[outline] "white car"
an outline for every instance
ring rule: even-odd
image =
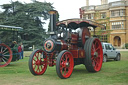
[[[120,61],[121,56],[120,51],[116,50],[112,45],[113,44],[107,43],[102,42],[103,54],[103,62],[105,62],[109,59],[114,59],[116,61]]]

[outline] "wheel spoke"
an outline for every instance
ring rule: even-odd
[[[40,53],[38,53],[35,55],[38,61],[38,59],[39,55],[36,55]]]
[[[41,69],[43,69],[42,65],[41,64]]]
[[[36,67],[35,63],[33,69],[37,68]]]
[[[2,62],[3,60],[6,64],[6,62],[2,57]]]
[[[6,54],[10,52],[6,51],[6,52],[2,54],[4,55]]]
[[[9,55],[3,55],[6,56],[11,56]]]
[[[4,59],[8,61],[9,60],[5,57],[3,57]]]
[[[39,65],[39,74],[41,72],[40,67]]]
[[[66,66],[64,69],[64,75],[66,75]]]
[[[37,62],[33,62],[32,65],[35,65],[36,63]]]
[[[94,68],[95,66],[95,60],[92,60],[92,64]]]
[[[6,47],[3,52],[4,53],[7,49]]]
[[[94,60],[94,56],[93,57],[92,55],[91,60]]]
[[[32,60],[37,61],[35,59]]]
[[[37,73],[39,69],[39,65],[37,65],[37,71],[36,69]]]
[[[3,50],[3,46],[1,46],[1,53]]]
[[[99,49],[100,51],[100,49],[99,45],[96,49],[96,53]]]
[[[95,52],[95,46],[96,45],[92,44],[92,51]]]

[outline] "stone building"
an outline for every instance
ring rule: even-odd
[[[128,43],[128,0],[122,0],[114,2],[108,3],[108,0],[101,0],[101,5],[94,6],[90,6],[89,3],[89,1],[88,0],[86,1],[88,5],[89,6],[85,6],[80,8],[80,18],[94,21],[102,24],[106,26],[106,28],[104,29],[97,29],[96,34],[97,32],[97,36],[100,36],[101,41],[105,42],[109,42],[110,43],[116,47],[124,47],[125,43]]]

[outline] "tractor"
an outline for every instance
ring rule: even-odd
[[[10,26],[4,25],[0,25],[0,31],[4,31],[3,35],[0,36],[0,67],[4,67],[11,63],[11,62],[18,61],[20,57],[18,52],[18,48],[14,47],[11,45],[9,45],[13,42],[9,42],[9,40],[7,37],[6,39],[8,42],[8,44],[3,42],[2,43],[2,38],[4,38],[4,34],[5,36],[7,32],[9,32],[11,37],[11,31],[12,33],[12,41],[16,40],[14,39],[17,38],[16,41],[17,39],[17,43],[18,41],[18,32],[23,30],[23,28],[21,27]],[[16,37],[15,36],[16,33]]]
[[[101,70],[103,58],[103,52],[101,43],[99,39],[93,36],[92,38],[90,30],[89,28],[92,27],[95,35],[95,28],[98,27],[104,28],[106,27],[95,22],[83,19],[73,18],[75,19],[69,19],[57,22],[56,21],[56,17],[57,11],[53,10],[49,12],[50,16],[50,25],[51,31],[46,34],[50,35],[43,43],[43,51],[42,49],[38,49],[34,50],[30,56],[29,61],[29,68],[30,72],[34,75],[40,75],[44,74],[47,68],[47,66],[54,67],[52,66],[56,65],[56,72],[58,76],[62,79],[65,79],[70,77],[73,71],[74,66],[82,64],[86,66],[87,71],[92,72],[97,72]]]

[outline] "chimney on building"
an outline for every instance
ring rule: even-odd
[[[108,4],[108,0],[101,0],[101,5]]]
[[[89,0],[86,0],[86,6],[89,6]]]

